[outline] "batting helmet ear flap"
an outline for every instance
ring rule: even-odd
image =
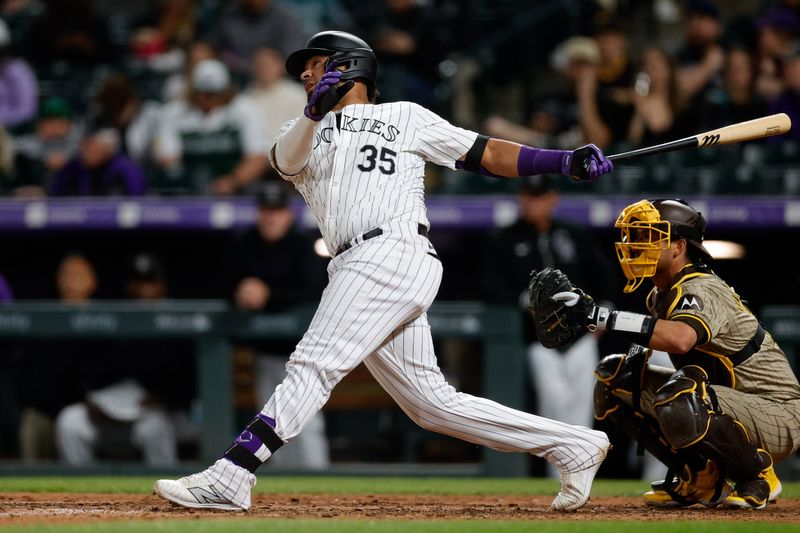
[[[343,80],[359,80],[366,84],[368,91],[368,97],[371,101],[374,98],[376,85],[375,80],[377,76],[377,60],[371,49],[366,48],[354,48],[336,52],[329,57],[326,63],[326,70],[332,62],[336,62],[337,66],[345,66],[341,78]]]

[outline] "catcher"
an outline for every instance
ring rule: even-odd
[[[706,223],[703,215],[679,199],[634,202],[623,210],[614,225],[621,230],[621,241],[616,243],[617,258],[627,279],[626,293],[636,290],[647,277],[655,284],[645,300],[649,315],[611,310],[595,305],[591,297],[572,285],[560,271],[546,269],[533,275],[529,289],[530,305],[541,341],[555,347],[567,344],[586,329],[604,328],[611,334],[622,335],[632,343],[629,353],[608,355],[597,365],[594,401],[596,419],[610,419],[669,468],[666,480],[654,482],[644,497],[646,503],[657,507],[699,505],[763,509],[780,495],[781,485],[772,463],[790,457],[800,446],[800,386],[782,350],[734,291],[707,266],[710,255],[702,244]],[[676,371],[647,363],[651,349],[668,352]]]

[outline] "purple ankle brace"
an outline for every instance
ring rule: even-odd
[[[276,424],[274,419],[259,413],[247,426],[235,440],[232,446],[222,456],[235,464],[253,472],[263,463],[256,454],[260,448],[264,445],[272,454],[284,444],[274,431]]]

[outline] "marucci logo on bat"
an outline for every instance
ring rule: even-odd
[[[714,134],[712,135],[704,135],[700,144],[702,146],[709,146],[714,145],[718,143],[720,139],[720,134]]]

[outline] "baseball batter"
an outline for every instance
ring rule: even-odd
[[[625,336],[635,343],[627,355],[611,355],[602,360],[596,369],[595,416],[612,420],[668,467],[667,480],[653,483],[653,489],[644,495],[645,503],[654,506],[715,505],[761,509],[780,495],[781,487],[772,464],[792,455],[800,446],[800,386],[783,352],[732,288],[707,266],[710,256],[703,243],[706,221],[701,214],[679,199],[636,202],[623,210],[615,224],[621,231],[621,239],[616,245],[619,262],[628,281],[624,292],[632,292],[648,277],[655,283],[646,300],[649,315],[609,310],[594,305],[579,291],[560,292],[553,298],[567,303],[563,311],[585,326],[604,328]],[[667,351],[677,371],[645,363],[650,352],[643,347]]]
[[[489,138],[455,127],[426,109],[407,101],[375,105],[376,57],[366,42],[346,32],[326,31],[312,37],[306,47],[288,56],[287,71],[301,79],[310,98],[302,116],[286,124],[269,154],[274,167],[301,192],[318,223],[332,259],[328,265],[329,282],[309,328],[289,359],[286,376],[262,410],[216,463],[203,472],[176,480],[157,480],[155,493],[185,507],[248,510],[257,468],[300,431],[328,399],[333,387],[361,361],[404,411],[420,426],[497,450],[525,452],[544,457],[561,472],[561,490],[551,505],[556,510],[574,510],[587,503],[592,481],[610,446],[604,433],[543,418],[454,390],[438,368],[426,314],[441,284],[442,264],[427,236],[429,227],[424,200],[423,174],[426,162],[498,176],[515,176],[554,172],[590,180],[612,170],[612,165],[593,144],[574,151],[543,150]]]

